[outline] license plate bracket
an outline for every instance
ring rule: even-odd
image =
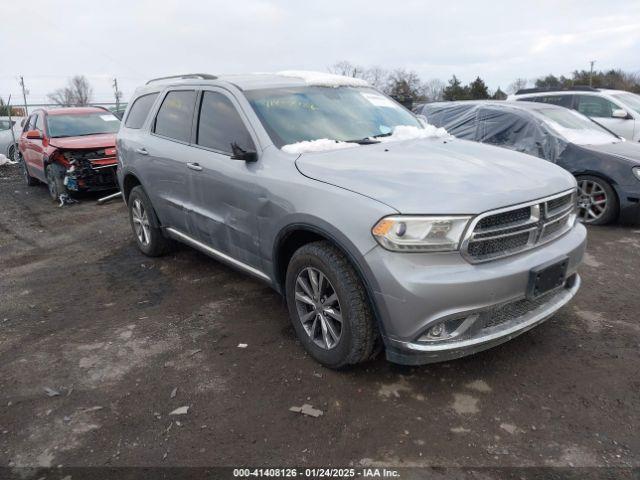
[[[561,287],[565,283],[567,270],[569,260],[567,256],[561,259],[552,261],[534,268],[530,270],[527,292],[527,298],[534,299],[557,288]]]

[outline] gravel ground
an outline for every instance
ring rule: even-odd
[[[49,201],[45,186],[24,187],[14,167],[0,167],[0,466],[207,466],[220,465],[377,466],[640,466],[639,285],[640,277],[640,227],[590,227],[588,253],[581,271],[584,285],[574,301],[546,323],[508,343],[487,352],[452,362],[413,368],[391,365],[382,358],[341,373],[324,369],[306,355],[296,340],[281,298],[265,286],[184,246],[165,258],[149,259],[137,252],[122,202],[98,206],[91,197],[61,209]],[[325,413],[317,419],[288,411],[307,402]],[[188,405],[187,415],[169,415],[174,409]]]

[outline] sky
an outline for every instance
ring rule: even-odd
[[[69,77],[80,73],[88,78],[94,90],[94,101],[113,101],[112,81],[116,77],[126,101],[138,85],[153,77],[190,72],[221,73],[263,72],[285,70],[325,70],[343,59],[360,65],[415,70],[423,80],[438,78],[445,81],[455,75],[466,83],[480,75],[492,89],[505,88],[516,78],[534,79],[549,73],[569,75],[574,69],[589,69],[589,60],[596,60],[595,69],[619,68],[640,73],[640,1],[543,0],[482,2],[475,0],[438,1],[282,0],[155,0],[151,1],[67,0],[0,0],[2,46],[0,50],[0,96],[5,102],[10,93],[14,101],[22,97],[17,78],[23,75],[30,103],[46,102],[47,93],[64,86]]]

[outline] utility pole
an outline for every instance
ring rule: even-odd
[[[118,86],[117,78],[115,78],[114,77],[112,86],[113,86],[116,103],[116,112],[120,111],[119,110],[120,104],[120,99],[123,93],[119,91]]]
[[[593,61],[590,61],[590,71],[589,82],[589,86],[592,87],[592,85],[593,69],[595,62],[595,60],[591,60]]]
[[[28,111],[27,102],[26,98],[27,92],[25,88],[23,76],[20,76],[20,82],[19,82],[22,89],[23,98],[25,111],[25,116],[28,116]]]

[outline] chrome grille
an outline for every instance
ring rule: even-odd
[[[575,219],[576,193],[572,190],[538,200],[482,214],[473,221],[462,243],[461,252],[470,262],[477,263],[487,261],[521,252],[529,249],[558,237],[565,233],[573,226]]]

